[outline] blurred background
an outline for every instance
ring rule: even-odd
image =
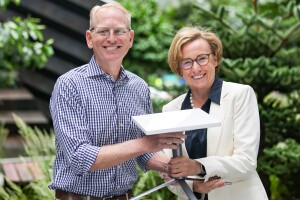
[[[167,53],[172,39],[178,29],[187,24],[198,25],[209,28],[216,32],[222,40],[224,48],[223,60],[218,75],[225,80],[252,85],[256,93],[260,111],[261,129],[260,149],[257,169],[270,198],[274,200],[300,200],[300,192],[297,182],[300,178],[300,67],[300,0],[254,0],[250,1],[226,0],[176,0],[145,0],[135,1],[119,0],[132,14],[132,27],[135,32],[135,42],[124,62],[124,67],[145,79],[151,90],[154,112],[160,112],[163,105],[187,90],[183,79],[171,73],[167,61]],[[87,0],[0,0],[0,161],[0,199],[53,199],[53,192],[47,189],[51,176],[52,165],[55,154],[54,137],[49,109],[49,99],[56,79],[62,74],[89,61],[92,53],[86,46],[85,33],[89,24],[89,11],[94,5],[107,3],[111,1]],[[140,177],[134,188],[134,193],[138,194],[162,183],[161,179],[154,171],[144,174],[140,173]],[[177,199],[165,188],[145,197],[145,199]]]

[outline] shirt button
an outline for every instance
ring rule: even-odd
[[[120,102],[117,104],[120,106],[123,104]]]
[[[125,125],[121,124],[118,126],[122,127]]]

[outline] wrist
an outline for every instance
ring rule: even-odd
[[[206,175],[206,171],[204,165],[203,165],[200,163],[199,162],[200,168],[200,172],[197,174],[200,176],[205,176]]]

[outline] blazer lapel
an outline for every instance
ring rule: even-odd
[[[207,156],[216,155],[217,155],[217,151],[218,149],[221,136],[223,127],[222,123],[221,126],[207,129]],[[223,83],[222,90],[221,94],[220,105],[217,104],[213,102],[211,102],[210,110],[210,114],[214,117],[222,122],[224,121],[225,114],[226,110],[227,99],[225,98],[229,91],[227,85],[225,81]]]

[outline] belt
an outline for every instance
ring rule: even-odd
[[[132,190],[129,190],[125,193],[121,195],[115,196],[102,197],[86,196],[73,193],[69,192],[67,192],[60,190],[56,189],[58,190],[55,190],[55,198],[58,200],[129,200],[129,198],[133,197],[133,195]]]

